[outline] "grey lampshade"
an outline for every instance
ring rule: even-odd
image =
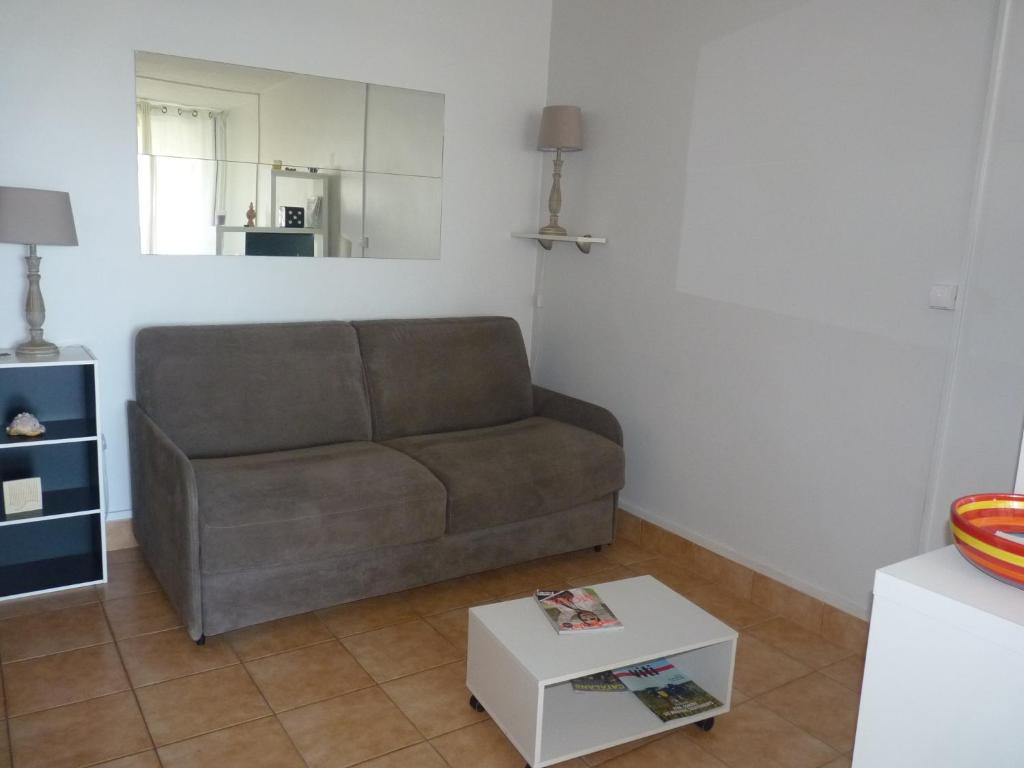
[[[78,245],[78,241],[69,196],[67,192],[11,187],[0,187],[0,242],[36,245]]]
[[[544,151],[560,150],[565,151],[577,151],[583,149],[581,112],[579,107],[566,105],[555,105],[544,107],[538,140],[538,149]]]

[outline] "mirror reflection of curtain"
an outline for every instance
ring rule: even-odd
[[[224,213],[226,194],[227,129],[225,115],[221,111],[139,100],[137,104],[137,132],[140,151],[139,174],[141,236],[143,252],[164,254],[185,253],[213,253],[215,248],[217,215]]]

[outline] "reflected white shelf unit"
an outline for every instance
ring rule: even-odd
[[[599,596],[622,621],[624,629],[559,636],[532,597],[470,608],[467,672],[467,687],[532,768],[540,768],[695,722],[710,720],[730,710],[737,632],[649,575],[593,585]],[[665,658],[723,703],[721,707],[690,717],[663,722],[630,693],[574,693],[570,682],[573,678],[658,659]]]
[[[535,240],[546,250],[551,250],[552,246],[554,242],[570,242],[575,243],[581,252],[589,255],[592,244],[607,244],[607,238],[603,237],[587,235],[550,235],[539,233],[512,233],[512,237],[518,238]]]
[[[46,428],[46,433],[38,438],[12,437],[0,429],[0,481],[40,477],[43,495],[43,510],[28,516],[7,517],[6,510],[0,509],[0,601],[22,596],[105,582],[107,574],[104,518],[103,455],[98,403],[97,361],[85,346],[62,347],[58,356],[46,359],[19,359],[13,350],[0,350],[0,416],[5,426],[17,412],[27,411],[36,415]]]

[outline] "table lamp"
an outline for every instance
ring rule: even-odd
[[[543,151],[555,151],[552,188],[549,197],[549,207],[550,219],[549,224],[540,229],[541,234],[566,236],[567,230],[559,225],[558,220],[561,207],[561,193],[560,184],[563,152],[579,151],[583,148],[581,111],[578,106],[555,105],[544,107],[538,139],[538,150]]]
[[[30,250],[26,256],[28,288],[25,306],[30,338],[16,348],[16,355],[24,357],[52,357],[59,353],[57,346],[43,338],[43,323],[45,319],[45,306],[40,288],[40,258],[37,254],[37,245],[77,245],[78,241],[71,207],[69,194],[65,192],[12,187],[0,187],[0,242],[26,244]]]

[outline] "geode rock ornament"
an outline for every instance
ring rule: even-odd
[[[25,412],[16,415],[6,429],[7,435],[12,436],[35,437],[43,435],[46,429],[33,414]]]

